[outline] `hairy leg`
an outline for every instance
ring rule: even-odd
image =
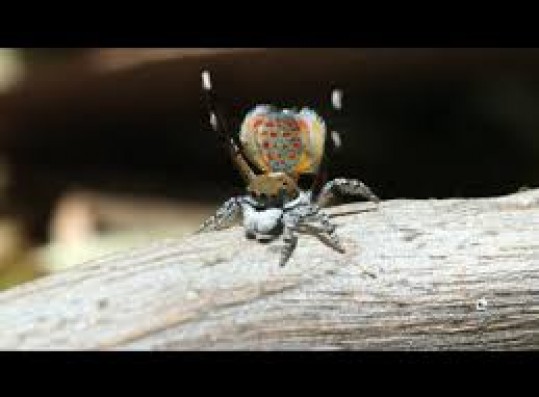
[[[217,210],[215,215],[207,219],[199,228],[195,233],[198,233],[215,230],[220,230],[229,227],[238,217],[241,212],[241,197],[233,197],[225,202],[221,207]]]
[[[304,222],[305,227],[310,233],[315,235],[321,239],[327,244],[331,246],[335,249],[340,252],[345,252],[345,251],[336,233],[335,234],[336,225],[330,222],[329,217],[323,212],[320,211],[315,214],[311,215],[309,219]]]
[[[354,195],[361,196],[371,201],[378,203],[380,200],[371,190],[366,184],[356,179],[337,178],[325,184],[320,193],[317,199],[317,203],[321,206],[325,205],[330,198],[336,193],[344,195]]]
[[[279,264],[281,267],[284,266],[289,259],[297,245],[298,237],[297,238],[295,227],[292,225],[285,225],[283,235],[283,239],[285,244],[282,250]]]
[[[283,215],[284,230],[283,237],[285,245],[282,251],[280,265],[283,266],[287,262],[296,246],[298,238],[296,232],[306,232],[315,235],[339,252],[344,252],[344,248],[335,232],[336,226],[330,222],[327,214],[321,212],[319,207],[315,204],[297,206]]]

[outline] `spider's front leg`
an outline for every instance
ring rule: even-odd
[[[372,191],[368,186],[359,180],[355,179],[337,178],[326,183],[318,196],[317,201],[318,205],[322,206],[326,204],[331,197],[336,193],[347,195],[358,195],[376,203],[380,203],[380,200]]]
[[[296,229],[295,225],[291,224],[285,224],[283,234],[284,246],[282,250],[279,264],[281,267],[284,266],[292,254],[297,245],[298,238],[296,233]]]
[[[200,233],[208,231],[219,230],[229,227],[237,219],[241,212],[241,197],[233,197],[225,202],[221,207],[217,210],[215,215],[207,219],[199,228],[195,233]]]
[[[329,245],[341,253],[345,251],[338,237],[335,232],[336,226],[330,222],[328,217],[325,213],[321,212],[319,206],[315,204],[309,204],[297,207],[285,213],[283,217],[284,229],[283,239],[285,244],[281,254],[280,266],[283,266],[289,259],[297,244],[297,232],[306,232],[315,235],[323,240]]]
[[[318,206],[315,207],[319,210],[310,216],[309,219],[304,222],[304,226],[306,231],[317,236],[339,252],[344,253],[345,250],[340,241],[340,240],[335,232],[337,226],[330,222],[328,215],[321,211],[320,211]]]

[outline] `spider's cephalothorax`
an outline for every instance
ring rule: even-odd
[[[300,111],[288,109],[280,109],[267,105],[259,105],[247,114],[242,124],[239,136],[240,145],[236,143],[236,139],[224,129],[224,123],[215,106],[209,72],[202,72],[203,86],[207,96],[212,127],[225,139],[225,144],[247,185],[247,195],[231,198],[210,218],[204,222],[199,231],[218,230],[231,225],[241,213],[247,237],[262,240],[271,240],[282,234],[285,244],[281,254],[280,265],[284,265],[292,253],[297,243],[297,232],[304,232],[317,235],[337,250],[344,251],[335,232],[335,227],[320,209],[333,193],[359,195],[376,202],[380,201],[363,182],[355,179],[338,178],[327,183],[320,189],[314,189],[321,172],[327,133],[325,122],[314,111],[305,108]],[[315,182],[309,189],[300,189],[299,178],[305,175],[312,175]],[[340,91],[334,91],[332,97],[333,108],[340,109]],[[340,141],[335,131],[331,134],[336,144]]]
[[[289,202],[297,198],[299,194],[299,190],[295,180],[284,172],[271,172],[266,174],[258,175],[251,181],[247,187],[247,191],[250,197],[265,207],[280,207]]]

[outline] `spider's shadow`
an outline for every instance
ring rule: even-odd
[[[256,241],[258,243],[266,245],[271,243],[280,238],[280,234],[269,237],[262,238],[258,238],[252,235],[246,235],[246,237],[247,239]]]

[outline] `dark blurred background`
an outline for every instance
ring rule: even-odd
[[[470,197],[499,195],[539,184],[539,49],[212,49],[192,48],[182,49],[0,49],[0,211],[0,289],[96,256],[156,238],[180,236],[191,231],[225,199],[242,191],[242,183],[207,122],[207,115],[200,87],[200,71],[211,69],[214,86],[229,114],[231,125],[237,129],[246,111],[260,102],[285,106],[310,106],[322,113],[330,126],[342,132],[343,148],[332,160],[331,176],[359,177],[384,198]],[[330,108],[330,92],[335,86],[344,89],[344,110],[336,115]]]

